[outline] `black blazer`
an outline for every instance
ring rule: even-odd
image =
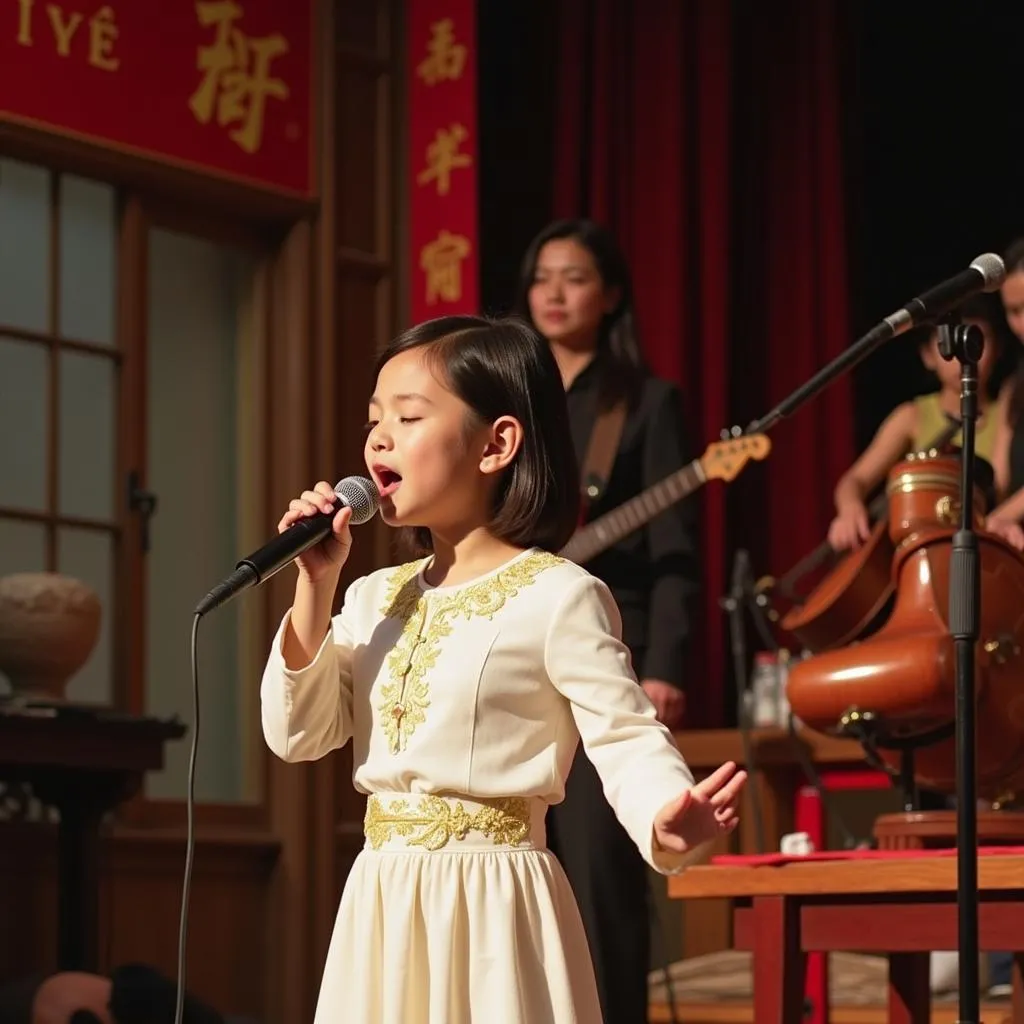
[[[690,604],[700,582],[696,543],[696,504],[693,496],[667,510],[648,524],[584,566],[609,586],[622,612],[624,641],[633,651],[636,672],[640,679],[661,679],[683,689],[685,678],[685,656],[691,629]],[[648,375],[626,420],[618,451],[605,491],[588,511],[588,521],[606,513],[690,462],[685,441],[680,392],[673,384]],[[597,412],[600,369],[595,360],[571,384],[566,394],[576,457],[582,466]]]

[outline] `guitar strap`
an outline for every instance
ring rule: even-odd
[[[581,474],[581,491],[582,495],[581,524],[587,511],[598,500],[605,490],[620,443],[627,413],[627,402],[623,400],[599,412],[590,435]]]

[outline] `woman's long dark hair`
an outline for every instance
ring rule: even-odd
[[[1011,428],[1015,428],[1024,414],[1024,359],[1018,359],[1013,377],[1013,383],[1008,406],[1008,422]],[[1012,243],[1005,252],[1004,263],[1007,277],[1014,274],[1024,272],[1024,237]],[[1024,339],[1018,339],[1023,344]]]
[[[636,402],[648,369],[640,347],[633,302],[633,290],[628,264],[613,236],[607,229],[587,219],[557,220],[544,228],[531,242],[522,261],[516,307],[519,314],[533,325],[529,304],[529,292],[535,278],[537,262],[541,249],[552,240],[572,239],[590,251],[605,289],[618,291],[620,298],[614,309],[604,317],[599,328],[597,355],[600,376],[599,403],[602,408],[607,408],[624,398],[631,404]]]

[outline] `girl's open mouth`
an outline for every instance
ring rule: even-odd
[[[394,493],[401,484],[402,478],[399,474],[392,470],[382,466],[376,466],[374,470],[381,498],[388,497]]]

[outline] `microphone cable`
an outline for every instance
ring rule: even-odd
[[[191,661],[193,712],[193,725],[187,777],[186,812],[187,817],[186,832],[186,849],[179,924],[177,977],[174,1024],[182,1024],[184,1008],[188,916],[195,841],[195,779],[200,721],[200,698],[198,672],[198,629],[202,616],[202,612],[195,612],[191,634]]]

